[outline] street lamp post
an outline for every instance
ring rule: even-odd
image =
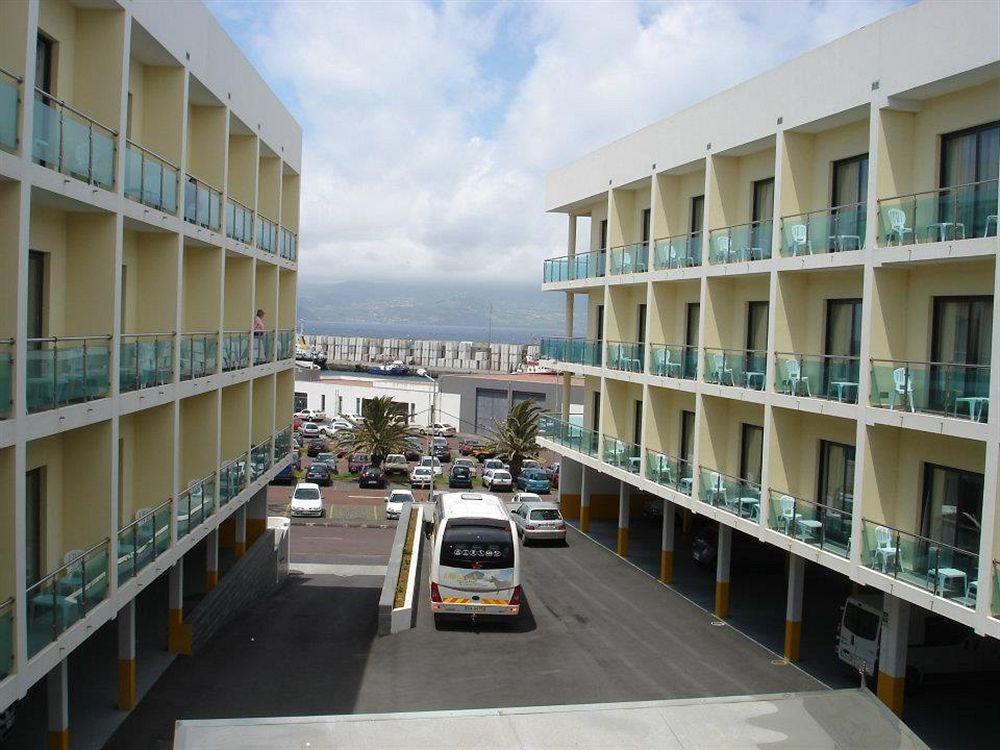
[[[430,392],[429,396],[428,427],[433,424],[433,417],[436,411],[437,381],[429,375],[426,369],[421,368],[417,370],[417,375],[431,381],[433,387]],[[432,461],[431,470],[431,479],[429,484],[427,501],[431,502],[433,495],[433,490],[436,480],[436,476],[433,471],[434,467]],[[427,456],[434,456],[431,450],[432,430],[428,429],[427,438]]]

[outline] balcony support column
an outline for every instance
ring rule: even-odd
[[[239,506],[232,516],[234,524],[234,555],[236,559],[240,559],[245,553],[246,549],[247,514],[246,509],[248,507],[244,504]]]
[[[660,582],[667,584],[672,581],[674,554],[675,520],[675,504],[664,499],[663,508],[660,565]]]
[[[246,527],[247,543],[251,545],[267,530],[267,510],[266,499],[267,487],[266,485],[251,497],[247,503],[247,516]]]
[[[883,615],[879,651],[879,669],[877,677],[877,695],[897,716],[902,716],[908,639],[909,615],[909,604],[896,596],[884,593]]]
[[[789,552],[787,560],[788,576],[784,645],[784,656],[787,661],[794,662],[799,660],[800,650],[805,568],[805,560]]]
[[[117,615],[118,645],[118,708],[122,710],[130,710],[134,708],[136,703],[136,647],[135,624],[135,602],[133,598],[121,608]]]
[[[631,487],[628,483],[621,480],[620,484],[619,501],[619,516],[617,538],[617,554],[624,557],[628,555],[628,537]]]
[[[732,528],[719,522],[718,527],[717,558],[715,593],[715,616],[720,619],[725,619],[728,615],[730,584],[730,565],[732,538]]]
[[[168,625],[168,650],[173,653],[190,655],[191,651],[191,633],[190,626],[183,621],[183,594],[184,560],[182,556],[169,570],[168,578],[169,600]]]
[[[206,560],[205,583],[206,591],[210,591],[216,587],[218,583],[219,541],[218,526],[205,536],[206,544]]]
[[[48,743],[49,750],[68,750],[69,746],[68,667],[67,659],[63,658],[46,676],[46,687]]]
[[[564,423],[568,423],[570,416],[571,386],[571,372],[562,372],[561,405],[561,418]],[[565,296],[565,313],[564,330],[567,341],[572,339],[573,335],[574,311],[574,303],[575,295],[571,292],[567,292]],[[570,221],[572,246],[575,247],[575,218],[570,216]]]
[[[582,464],[580,491],[580,512],[579,527],[581,532],[586,533],[589,531],[590,510],[591,506],[590,487],[588,480],[588,476],[591,470],[588,466]]]

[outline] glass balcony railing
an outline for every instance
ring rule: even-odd
[[[133,578],[167,550],[170,546],[170,528],[173,506],[172,497],[153,508],[141,508],[136,515],[136,520],[120,530],[117,536],[117,564],[119,585]]]
[[[180,379],[184,381],[207,376],[215,373],[218,365],[218,333],[209,332],[183,333],[180,338]]]
[[[724,474],[712,469],[701,466],[699,470],[699,501],[755,523],[760,523],[760,505],[761,491],[758,483]]]
[[[0,149],[10,152],[16,152],[19,143],[18,132],[19,112],[21,99],[20,90],[22,78],[0,67]],[[0,661],[4,657],[0,653]]]
[[[216,481],[216,473],[213,472],[205,477],[192,483],[188,487],[179,497],[177,507],[177,539],[181,538],[189,533],[214,513],[215,505]]]
[[[773,530],[825,551],[830,552],[844,558],[848,558],[850,554],[851,528],[852,523],[850,510],[840,509],[800,498],[787,493],[771,490],[770,495],[768,527]]]
[[[151,387],[164,385],[173,381],[174,333],[150,333],[148,334],[122,334],[120,346],[119,379],[120,391],[124,393]]]
[[[771,258],[772,220],[766,220],[712,230],[709,234],[709,263],[714,265],[767,259]]]
[[[52,337],[27,339],[28,347],[26,355],[26,391],[28,412],[33,413],[108,397],[110,390],[110,335],[87,337]]]
[[[782,257],[794,257],[864,249],[867,218],[867,205],[862,203],[853,204],[818,210],[796,215],[782,217],[782,238],[780,252]]]
[[[601,362],[602,341],[582,338],[541,338],[540,343],[540,357],[544,359],[551,359],[561,362],[592,366],[600,366]]]
[[[291,438],[292,428],[289,426],[275,433],[274,440],[274,459],[276,462],[288,456],[291,451]]]
[[[990,372],[988,365],[882,360],[872,359],[871,364],[871,406],[934,414],[978,421],[987,421],[989,409]]]
[[[693,468],[690,462],[678,457],[646,449],[646,478],[660,485],[677,491],[689,496],[692,494]]]
[[[61,567],[28,587],[26,593],[28,656],[33,657],[46,646],[54,641],[66,630],[82,618],[107,597],[109,586],[109,558],[110,540],[106,538],[98,544],[73,556]]]
[[[293,358],[295,351],[295,341],[294,330],[288,329],[277,331],[277,347],[276,356],[278,360],[281,360]]]
[[[0,419],[9,419],[13,413],[13,387],[14,339],[0,340]]]
[[[248,485],[248,453],[245,452],[236,458],[226,463],[220,468],[219,477],[220,506],[224,505],[238,495]]]
[[[254,215],[253,211],[231,197],[227,199],[225,210],[225,233],[228,238],[247,244],[253,244]]]
[[[278,225],[262,216],[257,215],[257,247],[265,252],[275,254],[278,249]]]
[[[642,242],[610,249],[608,253],[609,259],[609,274],[614,275],[637,273],[642,273],[648,271],[648,243]]]
[[[595,431],[572,424],[548,415],[542,415],[539,420],[539,436],[550,440],[560,445],[595,458],[598,454],[599,434]]]
[[[297,261],[297,235],[283,227],[280,227],[279,236],[279,257],[292,261]]]
[[[765,390],[766,372],[766,352],[762,351],[727,349],[705,348],[702,376],[703,382],[744,388],[761,391]]]
[[[222,198],[221,192],[192,176],[187,174],[185,183],[184,196],[184,218],[188,222],[216,232],[220,230]]]
[[[978,591],[978,557],[977,553],[894,528],[863,518],[863,555],[862,564],[869,568],[923,589],[937,596],[951,600],[970,608],[975,608]]]
[[[111,190],[115,185],[116,131],[107,127],[36,87],[34,115],[32,155],[35,162],[42,165],[99,187]]]
[[[273,452],[272,443],[272,439],[268,438],[252,447],[250,453],[250,459],[251,481],[255,481],[271,468]]]
[[[655,240],[653,247],[653,270],[664,270],[700,266],[702,261],[702,253],[703,235],[701,231]]]
[[[222,361],[222,368],[224,372],[250,367],[250,331],[224,331],[223,336]]]
[[[634,474],[640,474],[641,453],[640,447],[635,444],[626,442],[612,436],[604,434],[603,441],[602,461],[618,468]]]
[[[650,372],[654,375],[693,380],[697,378],[698,360],[698,347],[685,345],[657,344],[650,344]]]
[[[884,247],[959,240],[977,237],[997,237],[998,195],[998,179],[979,182],[880,200],[878,204],[879,222],[878,243]]]
[[[578,253],[572,256],[564,256],[545,260],[543,268],[543,279],[544,283],[603,277],[605,273],[606,259],[607,252],[603,249],[584,253]]]
[[[607,341],[606,346],[606,366],[610,369],[626,372],[640,373],[644,372],[644,344],[635,342]]]
[[[254,348],[254,365],[261,365],[273,361],[275,338],[275,332],[268,330],[266,331],[255,331],[253,336]]]
[[[169,214],[177,214],[179,169],[154,153],[130,141],[126,141],[125,160],[125,183],[124,192],[126,197]]]
[[[4,601],[0,601],[0,681],[13,672],[14,658],[14,617],[15,613],[14,598],[10,597]]]
[[[775,355],[776,366],[775,379],[776,391],[783,394],[804,396],[857,404],[859,383],[860,359],[856,357],[829,355],[806,355],[780,352]]]

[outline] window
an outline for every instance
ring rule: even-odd
[[[991,357],[993,295],[974,296],[934,297],[931,339],[931,358],[929,399],[928,408],[942,412],[954,412],[957,398],[989,397],[989,368]]]
[[[638,306],[637,323],[637,342],[641,344],[645,343],[646,337],[647,304],[643,303]]]
[[[53,40],[39,32],[36,38],[36,57],[35,86],[48,94],[55,94],[53,87],[53,65],[55,44]]]
[[[831,250],[850,249],[863,247],[866,230],[868,168],[869,162],[867,153],[834,162],[831,192],[832,223],[831,230],[832,235]]]
[[[293,399],[293,407],[296,412],[302,411],[306,409],[308,405],[308,401],[307,394],[303,392],[294,392]]]
[[[927,538],[975,553],[979,551],[984,483],[983,474],[928,463],[924,467],[921,534]],[[961,567],[956,560],[951,562],[954,567]]]
[[[830,441],[821,440],[820,447],[819,484],[817,497],[818,503],[851,513],[853,506],[853,493],[855,466],[855,447]]]
[[[832,383],[858,383],[861,327],[862,303],[861,299],[827,299],[826,312],[824,353],[823,382],[824,393],[831,393]]]
[[[648,243],[650,236],[651,210],[650,207],[642,210],[641,225],[642,223],[641,230],[642,243],[644,244]]]
[[[746,423],[742,423],[741,431],[740,478],[758,485],[761,480],[762,458],[763,428],[759,426]]]
[[[130,90],[127,94],[127,113],[126,134],[126,138],[131,140],[132,136],[133,101],[133,94]]]
[[[689,231],[692,233],[701,232],[703,228],[704,214],[704,195],[691,197],[690,212],[690,220]]]
[[[560,511],[554,508],[533,509],[530,514],[530,519],[537,521],[557,521],[561,520]]]
[[[687,462],[693,462],[694,442],[695,413],[691,411],[681,411],[680,457],[680,458]]]
[[[745,348],[748,352],[759,352],[762,357],[767,349],[768,309],[769,302],[765,301],[752,301],[748,303]]]
[[[43,574],[43,526],[44,522],[43,499],[43,474],[44,468],[37,468],[26,472],[25,479],[26,517],[26,584],[30,586],[39,580]]]
[[[339,395],[337,397],[337,414],[339,415],[343,413],[343,397]],[[415,412],[414,406],[416,405],[411,405],[411,415]]]
[[[44,337],[45,282],[45,254],[39,251],[29,250],[28,279],[28,297],[27,304],[28,310],[27,333],[28,339]]]
[[[597,433],[600,429],[600,406],[601,398],[600,391],[594,391],[592,397],[592,412],[593,416],[592,418],[593,430]]]
[[[996,235],[996,223],[995,219],[987,226],[986,218],[997,214],[997,180],[1000,175],[1000,121],[944,135],[941,142],[941,159],[940,188],[945,188],[975,184],[972,188],[942,192],[940,196],[939,215],[942,220],[954,220],[963,223],[966,237],[985,237],[988,228],[991,235]]]
[[[603,339],[604,311],[604,304],[596,305],[596,326],[595,337],[599,343]]]
[[[633,436],[633,443],[637,446],[641,444],[643,413],[643,400],[635,400],[634,405]]]
[[[599,228],[599,238],[600,240],[599,249],[604,250],[607,246],[607,240],[608,220],[605,219],[600,221]]]
[[[446,526],[442,540],[440,564],[450,567],[473,569],[498,569],[514,567],[514,549],[510,530],[489,526],[467,525],[457,525],[453,522]]]
[[[767,179],[755,181],[753,185],[752,222],[756,223],[772,220],[773,216],[774,186],[774,178],[767,178]]]
[[[126,324],[127,294],[127,266],[123,263],[121,267],[121,296],[120,319],[121,331],[128,331],[129,329]]]
[[[321,398],[320,409],[321,411],[325,411],[326,407],[326,398],[325,394],[321,394]]]

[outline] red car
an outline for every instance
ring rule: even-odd
[[[462,456],[468,456],[472,454],[478,444],[474,441],[466,439],[461,441],[458,448],[459,452]]]

